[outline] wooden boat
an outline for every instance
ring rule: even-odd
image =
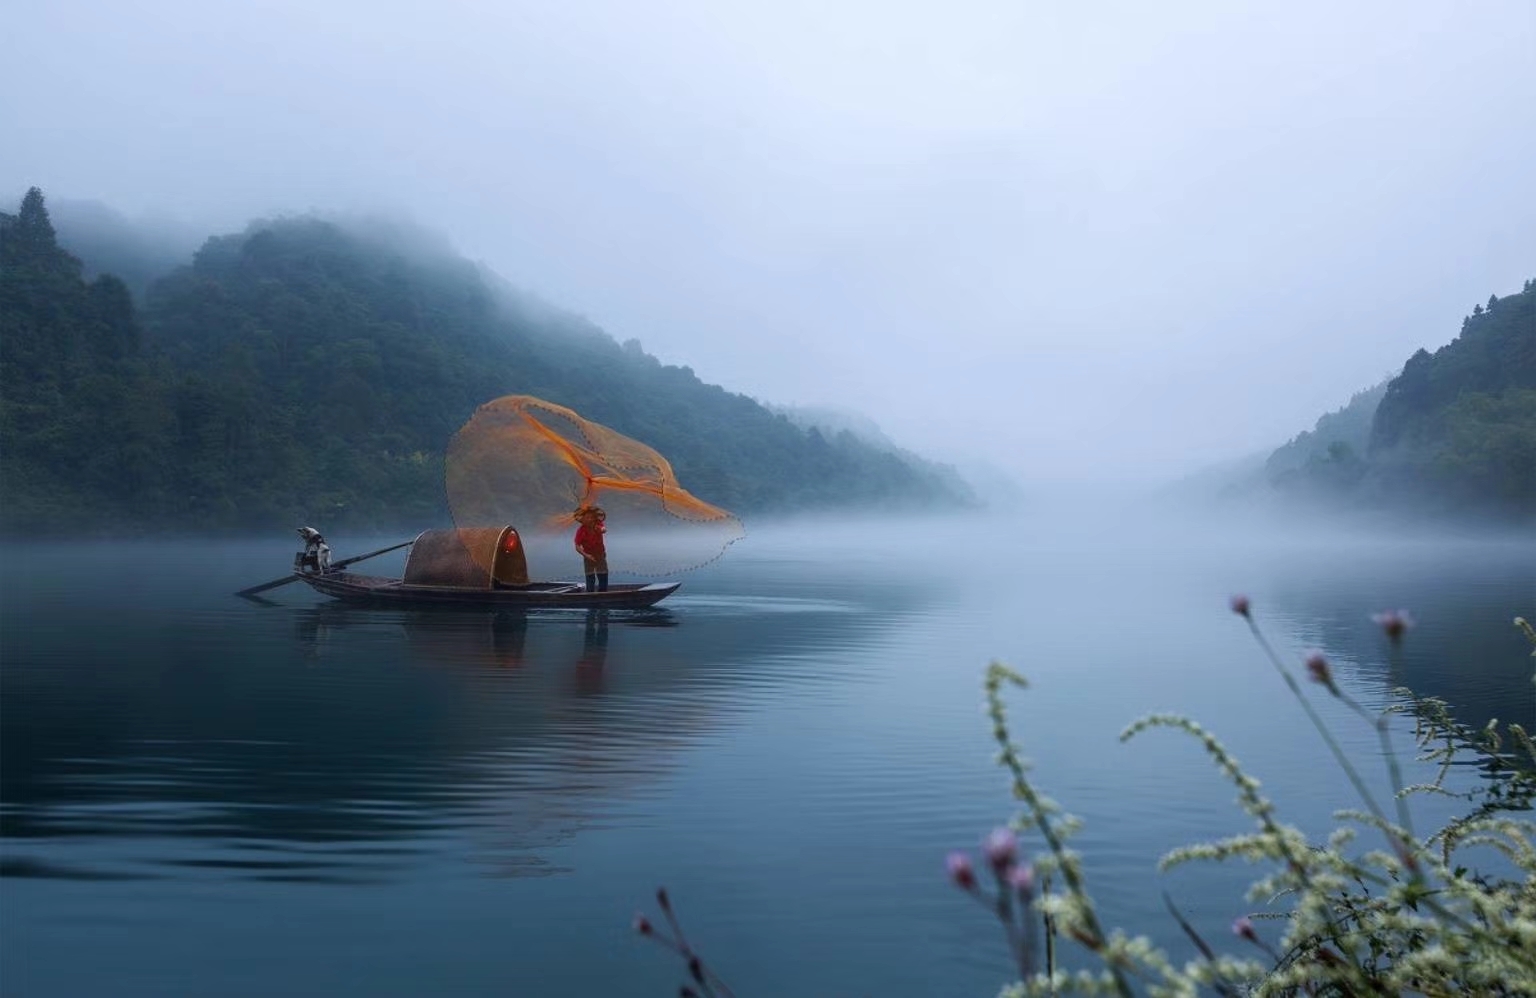
[[[588,591],[580,583],[529,581],[523,542],[513,526],[497,527],[434,529],[422,532],[411,543],[402,579],[381,577],[345,571],[345,566],[361,558],[347,559],[326,570],[297,559],[293,581],[302,581],[321,594],[352,603],[406,607],[449,606],[480,608],[598,608],[627,609],[651,607],[678,589],[681,583],[612,584],[604,591]]]

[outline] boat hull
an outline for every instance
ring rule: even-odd
[[[298,579],[324,595],[354,604],[397,606],[433,606],[479,608],[602,608],[627,609],[653,606],[679,588],[680,583],[618,584],[600,592],[589,592],[575,583],[536,583],[523,587],[501,587],[489,589],[408,584],[399,579],[362,575],[343,571],[320,574],[296,573]]]

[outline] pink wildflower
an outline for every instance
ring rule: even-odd
[[[1305,661],[1306,669],[1311,680],[1324,686],[1336,697],[1342,696],[1334,681],[1328,661],[1320,651],[1311,651]]]
[[[984,841],[983,852],[995,872],[1001,873],[1014,864],[1017,854],[1018,839],[1014,832],[1004,827],[999,827],[991,832]]]
[[[1257,937],[1256,932],[1250,919],[1245,915],[1234,920],[1232,924],[1232,930],[1234,934],[1249,941],[1257,942]]]
[[[1372,621],[1382,628],[1387,637],[1395,643],[1399,642],[1406,630],[1413,627],[1415,623],[1411,615],[1407,610],[1400,609],[1379,612],[1372,615]]]
[[[1230,599],[1229,604],[1232,611],[1237,614],[1245,618],[1250,617],[1250,601],[1248,596],[1241,594],[1235,594]]]
[[[949,854],[946,864],[950,878],[956,885],[965,890],[972,890],[976,884],[974,870],[970,859],[965,853],[956,851]]]

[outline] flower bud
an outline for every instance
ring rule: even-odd
[[[1414,626],[1414,621],[1410,613],[1406,610],[1399,609],[1379,612],[1372,615],[1372,621],[1379,625],[1387,637],[1394,643],[1398,643],[1406,630]]]
[[[1232,924],[1232,930],[1234,934],[1242,938],[1251,942],[1257,942],[1257,935],[1250,918],[1243,916],[1234,920]]]
[[[950,879],[958,886],[965,890],[973,890],[976,884],[974,870],[970,859],[965,853],[956,851],[949,854],[946,864]]]
[[[1235,594],[1230,599],[1229,604],[1232,611],[1237,614],[1245,618],[1250,617],[1250,601],[1248,596],[1241,594]]]
[[[1018,841],[1014,831],[1004,827],[999,827],[991,832],[984,841],[983,850],[988,862],[996,873],[1002,873],[1016,861]]]
[[[1333,684],[1329,663],[1321,652],[1315,651],[1309,654],[1305,662],[1306,668],[1310,677],[1313,681],[1332,688]]]

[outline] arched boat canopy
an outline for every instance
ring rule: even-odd
[[[529,584],[526,556],[521,538],[513,526],[436,529],[424,530],[414,541],[405,566],[403,580],[404,584],[490,590],[498,584],[508,586],[525,586]]]

